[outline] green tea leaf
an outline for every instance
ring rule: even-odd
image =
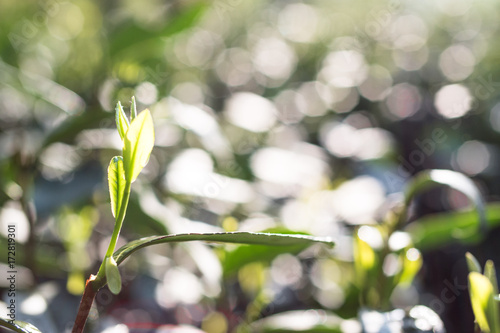
[[[129,122],[122,107],[120,102],[118,100],[115,110],[116,110],[115,115],[115,119],[117,128],[121,138],[123,140],[127,131],[129,127]]]
[[[485,276],[477,272],[469,273],[469,290],[473,311],[477,322],[482,331],[487,332],[497,332],[496,328],[497,326],[498,315],[496,309],[497,309],[497,305],[494,300],[493,287],[489,279]]]
[[[123,160],[122,156],[116,156],[111,159],[108,169],[108,181],[110,196],[112,213],[115,218],[119,211],[123,203],[124,191],[126,184],[124,167]]]
[[[493,262],[492,260],[488,260],[485,265],[484,271],[484,275],[489,279],[492,284],[494,294],[497,295],[498,293],[498,284],[495,267]]]
[[[121,291],[122,284],[121,283],[121,278],[116,261],[113,257],[108,257],[107,259],[106,257],[105,268],[106,276],[108,283],[109,288],[112,293],[116,295]]]
[[[288,246],[311,245],[314,243],[322,243],[333,246],[334,242],[330,239],[303,235],[289,234],[256,233],[248,232],[221,232],[217,233],[198,233],[178,234],[148,237],[133,241],[124,246],[115,252],[113,256],[118,264],[122,262],[129,256],[136,251],[145,247],[157,244],[175,242],[200,241],[223,243],[250,244],[274,246]]]
[[[476,258],[469,252],[467,252],[466,255],[467,267],[468,265],[469,272],[475,272],[482,273],[480,265]]]
[[[15,332],[24,333],[41,333],[41,331],[33,325],[32,324],[21,321],[15,320],[12,322],[8,320],[10,319],[2,318],[0,316],[0,327],[4,327],[9,329]]]
[[[150,111],[146,109],[135,118],[130,125],[128,130],[125,135],[123,153],[124,164],[126,179],[130,183],[134,181],[147,163],[154,144],[154,129],[153,122]]]

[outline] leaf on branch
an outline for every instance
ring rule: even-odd
[[[311,245],[314,243],[322,243],[333,246],[334,242],[328,238],[323,238],[304,235],[292,234],[253,233],[251,232],[222,232],[220,233],[195,233],[154,236],[144,238],[130,242],[115,252],[113,256],[118,264],[122,262],[129,256],[136,251],[145,247],[157,244],[175,242],[202,241],[224,243],[251,244],[275,246]]]
[[[110,195],[112,213],[114,217],[118,214],[123,203],[124,191],[126,184],[124,167],[123,160],[122,156],[116,156],[111,159],[108,169],[108,183]]]
[[[118,100],[115,110],[116,110],[115,119],[117,128],[121,138],[123,140],[127,131],[129,127],[129,122],[126,116],[122,106],[120,102]]]
[[[153,122],[150,111],[146,109],[135,118],[130,125],[125,135],[124,142],[123,155],[125,172],[127,181],[132,182],[135,180],[141,171],[146,165],[154,145],[154,129]]]
[[[9,319],[1,318],[0,316],[0,327],[5,327],[15,332],[24,333],[41,333],[41,331],[33,325],[29,323],[17,320],[11,321]]]
[[[107,259],[106,257],[105,268],[106,276],[108,283],[109,288],[112,293],[116,295],[121,291],[122,286],[120,273],[118,269],[117,263],[113,257],[108,257]]]

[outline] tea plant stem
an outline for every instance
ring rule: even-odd
[[[130,195],[131,187],[131,183],[127,180],[124,190],[124,194],[121,207],[120,205],[120,210],[117,215],[115,220],[115,224],[111,240],[106,253],[106,257],[110,257],[114,252],[117,240],[123,223],[127,208]]]
[[[91,275],[86,284],[84,293],[82,297],[72,333],[82,333],[92,304],[96,294],[100,288],[104,286],[106,282],[105,269],[105,263],[107,258],[112,256],[116,246],[117,240],[119,236],[124,219],[127,208],[130,195],[131,186],[131,182],[127,181],[124,189],[122,205],[115,219],[115,223],[113,232],[107,251],[96,276]]]
[[[72,333],[79,333],[83,332],[87,318],[97,291],[93,287],[92,283],[95,279],[95,275],[91,275],[89,279],[86,282],[84,293],[81,300],[78,312],[72,331]]]
[[[107,258],[112,256],[114,252],[121,228],[123,223],[129,200],[131,187],[131,183],[127,180],[124,190],[124,194],[122,204],[118,213],[116,216],[114,229],[107,251],[99,269],[96,279],[95,285],[103,279],[105,275],[105,262]]]

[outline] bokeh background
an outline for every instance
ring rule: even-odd
[[[49,332],[60,332],[71,327],[85,278],[98,268],[113,227],[106,182],[106,169],[111,157],[122,149],[114,121],[114,104],[120,100],[127,110],[134,95],[139,109],[150,108],[155,122],[156,145],[148,165],[134,185],[131,201],[119,245],[140,237],[157,234],[221,230],[285,230],[333,237],[338,244],[332,252],[318,247],[295,255],[262,250],[257,260],[255,248],[214,246],[206,244],[165,245],[146,249],[123,265],[124,291],[116,297],[103,289],[90,318],[94,332],[151,332],[162,324],[187,324],[214,333],[247,329],[278,313],[293,311],[305,318],[295,325],[318,321],[335,326],[340,318],[356,318],[360,305],[353,285],[352,236],[355,226],[380,222],[380,214],[418,170],[437,168],[456,170],[472,177],[488,201],[493,202],[500,193],[499,151],[500,129],[500,69],[498,65],[499,5],[493,1],[451,0],[425,1],[245,1],[241,0],[185,1],[1,0],[0,7],[0,232],[3,246],[8,224],[17,224],[20,299],[25,303],[18,313]],[[424,264],[413,285],[393,298],[393,308],[425,303],[441,316],[449,332],[473,332],[473,319],[466,289],[465,250],[472,250],[481,261],[498,257],[498,233],[493,227],[480,244],[446,243],[422,249]],[[418,199],[411,220],[430,213],[468,208],[465,197],[451,190],[434,190]],[[360,326],[348,319],[342,330],[354,333]]]

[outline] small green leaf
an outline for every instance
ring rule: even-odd
[[[113,257],[108,257],[107,259],[106,257],[105,268],[106,276],[109,288],[112,293],[116,295],[121,291],[122,284],[121,283],[121,278],[116,261]]]
[[[353,252],[354,266],[356,274],[356,281],[359,287],[361,287],[365,285],[368,276],[373,269],[378,263],[378,258],[377,254],[370,245],[359,237],[359,228],[355,233],[354,237],[353,246]]]
[[[137,116],[137,108],[135,98],[135,96],[132,96],[131,107],[131,116],[130,118],[132,122]]]
[[[116,110],[115,117],[116,125],[121,138],[123,140],[127,131],[129,127],[129,122],[127,118],[120,102],[118,100],[115,110]]]
[[[398,283],[404,286],[407,286],[411,284],[414,278],[419,271],[422,266],[423,262],[422,257],[419,251],[415,248],[410,248],[402,254],[403,256],[403,268],[398,278]]]
[[[219,233],[195,233],[154,236],[148,237],[133,241],[122,247],[115,252],[113,256],[118,264],[122,262],[129,256],[136,251],[145,247],[157,244],[175,242],[200,241],[223,243],[250,244],[276,246],[290,246],[311,245],[315,243],[323,243],[331,246],[335,243],[328,238],[322,238],[310,236],[293,234],[254,233],[250,232],[221,232]]]
[[[124,191],[126,184],[124,167],[123,162],[123,158],[120,156],[116,156],[111,159],[108,169],[108,183],[110,195],[112,213],[115,218],[118,213],[123,203]]]
[[[9,319],[3,318],[0,317],[0,327],[4,327],[9,329],[15,332],[24,333],[41,333],[41,331],[33,325],[32,324],[17,320],[11,321]]]
[[[125,173],[127,181],[131,183],[135,180],[143,168],[147,163],[154,144],[154,129],[153,122],[150,111],[146,109],[135,118],[130,125],[128,130],[125,135],[123,153]]]
[[[476,258],[469,252],[467,252],[466,255],[466,260],[469,271],[470,272],[475,272],[482,273],[480,265]]]
[[[495,267],[493,262],[492,260],[488,260],[485,265],[484,271],[484,275],[489,279],[492,284],[494,294],[497,295],[498,293],[498,284]]]
[[[493,287],[489,279],[485,276],[477,272],[469,273],[469,289],[472,307],[477,322],[482,331],[487,332],[498,332],[496,329],[498,325],[497,305],[494,300]]]

